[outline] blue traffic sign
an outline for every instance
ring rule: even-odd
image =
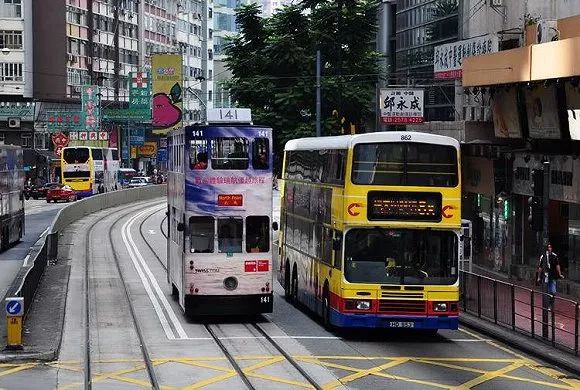
[[[6,299],[6,304],[5,308],[7,317],[8,316],[22,316],[23,314],[24,298],[20,297],[12,297]]]

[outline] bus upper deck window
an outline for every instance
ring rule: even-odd
[[[260,170],[264,170],[269,168],[269,140],[266,138],[257,138],[253,140],[252,160],[252,164],[254,169]]]
[[[214,217],[200,216],[198,217],[190,217],[189,221],[190,227],[190,253],[214,253]]]
[[[195,139],[190,141],[190,150],[189,154],[190,160],[190,168],[193,170],[203,170],[207,169],[208,165],[207,142],[205,139]]]
[[[211,164],[213,169],[224,170],[243,170],[248,169],[249,163],[248,150],[249,152],[249,143],[247,139],[242,137],[230,137],[226,138],[222,137],[211,139]]]
[[[251,253],[262,253],[269,252],[270,240],[269,236],[270,228],[269,216],[248,216],[246,219],[246,252]]]
[[[242,253],[242,248],[243,220],[240,218],[220,218],[218,221],[218,248],[220,253]]]

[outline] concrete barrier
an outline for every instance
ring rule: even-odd
[[[152,185],[150,186],[120,190],[103,194],[96,195],[75,202],[60,210],[51,226],[51,233],[59,232],[72,223],[77,221],[86,216],[105,209],[141,201],[162,197],[166,195],[167,185]]]

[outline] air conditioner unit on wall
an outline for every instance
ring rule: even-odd
[[[537,25],[537,43],[543,43],[555,41],[559,40],[560,33],[558,29],[558,25],[557,20],[540,20]]]
[[[11,128],[20,128],[21,124],[21,119],[18,117],[11,117],[13,118],[8,118],[8,127]]]

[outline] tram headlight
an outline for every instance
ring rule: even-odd
[[[223,280],[225,281],[223,282],[224,286],[225,289],[231,291],[235,290],[238,286],[238,282],[237,278],[233,277],[229,277]]]
[[[370,310],[371,306],[371,302],[370,301],[362,300],[358,300],[356,304],[356,309],[359,310]]]
[[[433,310],[437,312],[443,312],[447,311],[447,303],[445,302],[434,302],[433,305]]]

